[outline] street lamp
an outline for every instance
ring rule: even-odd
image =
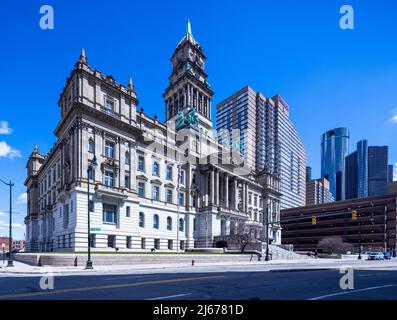
[[[361,252],[362,250],[362,243],[361,224],[362,220],[361,222],[361,215],[359,214],[358,213],[359,217],[359,231],[360,235],[359,240],[359,254],[358,259],[361,260],[362,258]]]
[[[9,209],[9,257],[7,267],[13,267],[12,252],[12,188],[14,185],[11,181],[8,183],[0,179],[1,182],[8,186],[9,186],[10,190]]]
[[[97,167],[97,161],[96,156],[94,156],[92,161],[88,167],[87,170],[87,194],[88,222],[88,260],[86,261],[86,265],[85,269],[93,269],[93,267],[91,259],[91,248],[90,219],[90,210],[91,212],[90,203],[90,172],[92,175],[93,180],[94,178],[94,173]]]
[[[266,242],[266,250],[265,261],[270,261],[269,248],[269,241],[270,243],[269,234],[269,224],[270,226],[269,219],[269,203],[267,203],[266,208]]]

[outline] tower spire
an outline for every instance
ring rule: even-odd
[[[87,62],[86,54],[85,53],[85,49],[83,48],[82,47],[81,52],[79,59],[79,62],[86,64]]]
[[[188,18],[187,23],[186,30],[186,34],[188,34],[192,35],[191,29],[191,25],[190,18]]]

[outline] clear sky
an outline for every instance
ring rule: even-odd
[[[166,87],[171,69],[170,57],[185,31],[186,19],[190,17],[192,24],[192,32],[208,57],[206,67],[210,82],[215,92],[213,105],[248,84],[270,97],[279,92],[289,104],[292,119],[307,148],[307,164],[313,167],[313,177],[320,175],[320,137],[323,132],[334,127],[346,126],[351,130],[350,151],[355,150],[356,141],[367,138],[370,145],[389,145],[389,163],[397,163],[397,124],[391,120],[397,113],[397,2],[393,0],[325,1],[266,0],[136,1],[84,1],[4,0],[0,16],[0,31],[2,44],[0,52],[1,87],[0,121],[0,179],[14,180],[15,228],[15,238],[24,236],[23,219],[27,213],[23,197],[26,161],[36,143],[42,153],[47,153],[56,140],[53,131],[60,117],[57,101],[82,47],[85,48],[89,64],[125,84],[132,76],[141,106],[151,116],[156,114],[163,120],[164,109],[161,95]],[[39,28],[40,7],[45,4],[53,5],[55,19],[54,30],[43,30]],[[355,11],[354,30],[343,30],[339,27],[340,7],[345,4],[351,5]],[[0,184],[0,236],[7,233],[8,216],[1,212],[8,209],[8,188]]]

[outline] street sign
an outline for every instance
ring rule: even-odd
[[[90,231],[95,232],[101,231],[101,228],[90,228]]]

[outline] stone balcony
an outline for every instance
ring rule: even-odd
[[[101,184],[96,184],[95,187],[95,192],[97,197],[100,198],[110,198],[117,199],[121,201],[127,200],[128,196],[126,189],[108,186]]]

